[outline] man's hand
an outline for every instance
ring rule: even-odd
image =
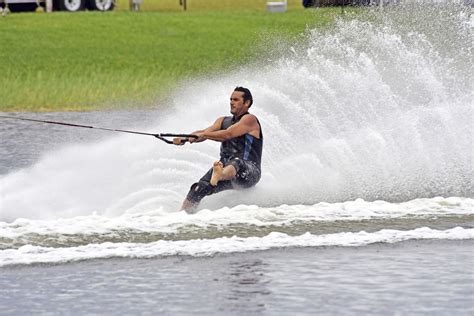
[[[197,138],[192,138],[194,137],[189,138],[189,141],[190,143],[201,142],[205,140],[206,140],[206,139],[203,132],[202,132],[201,132],[196,133],[196,132],[192,134],[197,136]]]
[[[185,144],[185,143],[188,139],[180,137],[175,137],[177,138],[173,138],[173,144],[176,145],[180,146]]]

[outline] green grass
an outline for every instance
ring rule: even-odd
[[[127,9],[127,1],[120,0],[117,11],[104,13],[94,12],[44,14],[40,13],[12,14],[0,19],[0,111],[37,111],[82,110],[151,105],[166,94],[184,78],[204,75],[235,68],[256,56],[254,48],[262,38],[262,34],[290,38],[304,31],[307,25],[329,25],[340,9],[303,10],[290,3],[291,10],[283,14],[273,14],[265,12],[265,2],[248,0],[243,2],[261,3],[257,6],[249,6],[243,11],[228,5],[239,1],[213,0],[216,6],[210,8],[203,5],[206,1],[188,0],[188,11],[182,12],[177,0],[155,1],[155,7],[151,7],[151,1],[144,0],[150,6],[149,11],[135,12],[121,11]],[[175,6],[165,11],[157,4]]]
[[[244,10],[265,11],[267,0],[187,0],[187,10],[192,12],[199,11],[220,11],[218,12],[227,11],[240,11]],[[183,9],[179,0],[144,0],[140,10],[147,11],[182,11]],[[301,0],[288,0],[288,8],[291,10],[298,10],[303,11]],[[129,0],[117,0],[117,10],[129,10]],[[280,1],[278,0],[270,0],[273,1]]]

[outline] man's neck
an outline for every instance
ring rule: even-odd
[[[248,114],[248,111],[243,111],[245,112],[242,112],[238,114],[233,115],[234,119],[238,119],[242,117],[243,115]]]

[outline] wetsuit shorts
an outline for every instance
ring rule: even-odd
[[[223,159],[220,160],[224,166],[233,165],[237,172],[235,178],[231,180],[219,181],[216,186],[212,186],[210,182],[212,175],[212,168],[196,183],[192,185],[186,199],[196,205],[206,196],[226,190],[233,189],[248,188],[254,186],[260,180],[261,174],[260,168],[256,164],[251,161],[244,160],[239,158],[232,158],[227,160]]]

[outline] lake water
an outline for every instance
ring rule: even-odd
[[[86,261],[63,265],[38,265],[3,268],[1,275],[0,303],[3,315],[14,314],[153,314],[167,315],[186,314],[227,315],[303,315],[326,314],[349,315],[468,315],[474,314],[473,295],[473,264],[474,260],[473,239],[464,241],[413,241],[394,244],[379,244],[362,247],[341,247],[295,248],[197,258],[186,256],[175,256],[159,259],[115,259]]]
[[[69,113],[11,113],[7,115],[148,132],[189,132],[211,124],[219,116],[229,114],[228,96],[236,84],[250,87],[256,100],[250,111],[259,117],[265,137],[261,182],[250,190],[224,192],[204,199],[196,215],[178,211],[190,185],[200,178],[218,156],[219,145],[211,142],[174,147],[149,137],[4,119],[0,120],[0,304],[3,314],[196,314],[317,314],[472,315],[474,311],[474,268],[473,117],[472,88],[472,18],[464,5],[430,6],[398,6],[338,20],[335,27],[324,31],[310,30],[299,41],[272,48],[267,59],[223,75],[191,80],[169,95],[169,103],[151,109]]]

